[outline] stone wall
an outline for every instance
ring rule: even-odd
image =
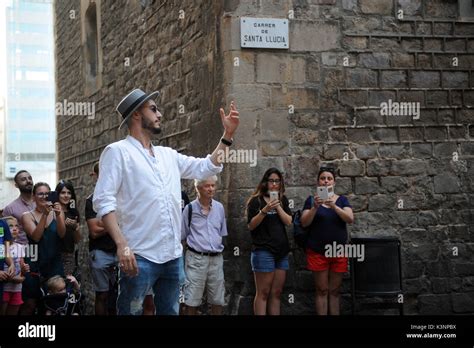
[[[80,11],[80,1],[56,1],[57,99],[90,100],[96,103],[96,117],[92,120],[76,117],[58,118],[58,155],[59,175],[73,180],[82,198],[93,189],[87,174],[106,144],[123,137],[125,133],[116,130],[119,121],[113,110],[123,95],[135,87],[161,90],[164,115],[164,137],[161,143],[191,155],[204,155],[212,150],[222,132],[217,112],[220,106],[236,99],[242,122],[232,148],[258,150],[258,165],[227,164],[221,178],[219,198],[227,209],[229,235],[226,241],[225,265],[227,314],[250,314],[255,289],[250,264],[250,238],[244,217],[245,202],[268,167],[275,166],[284,170],[288,197],[298,210],[315,187],[315,173],[320,164],[333,164],[338,168],[337,193],[347,195],[355,211],[355,224],[349,228],[352,236],[397,236],[402,243],[404,302],[408,314],[445,314],[474,313],[474,262],[472,258],[474,242],[474,143],[474,23],[458,21],[457,1],[355,0],[242,0],[182,2],[174,1],[102,1],[100,37],[103,59],[102,85],[93,95],[84,95],[83,61],[80,18],[70,19],[70,10]],[[241,16],[290,18],[290,50],[241,49],[239,24]],[[304,269],[304,255],[294,247],[282,302],[282,314],[314,314],[314,287],[311,273]],[[381,114],[381,104],[388,101],[420,103],[420,117]],[[342,308],[346,314],[350,309],[349,278],[344,280]],[[123,64],[130,57],[130,67]],[[85,243],[81,255],[86,256]]]
[[[352,237],[397,236],[402,243],[404,301],[407,314],[432,314],[472,313],[474,309],[473,220],[473,109],[474,23],[457,21],[457,1],[404,1],[309,0],[305,1],[226,1],[223,26],[228,38],[223,46],[226,69],[231,75],[228,93],[239,102],[244,124],[237,138],[238,145],[258,149],[259,161],[257,169],[234,164],[229,185],[231,191],[242,193],[229,195],[230,226],[234,226],[229,237],[229,246],[242,245],[248,252],[249,240],[244,220],[239,216],[244,202],[267,168],[274,165],[284,170],[288,186],[287,194],[299,209],[315,185],[315,172],[320,164],[334,164],[338,169],[337,192],[348,196],[355,210],[355,223],[350,229]],[[239,24],[241,16],[286,18],[290,15],[290,50],[240,49]],[[305,269],[301,252],[295,248],[282,302],[284,313],[314,313],[313,277]],[[254,291],[248,254],[229,265],[227,274],[238,274],[233,283],[232,313],[250,313]],[[381,102],[420,102],[420,117],[381,115]],[[349,279],[344,282],[343,313],[350,311]],[[233,65],[235,56],[240,58],[240,66]]]
[[[57,101],[86,102],[95,102],[95,116],[62,116],[57,118],[58,139],[58,159],[59,177],[72,180],[77,191],[80,212],[84,211],[85,199],[93,190],[93,183],[88,174],[106,145],[122,138],[127,134],[126,130],[118,131],[120,118],[114,109],[120,100],[134,88],[141,88],[147,91],[158,90],[162,93],[158,102],[163,116],[163,136],[155,142],[188,154],[203,155],[211,151],[221,135],[220,117],[218,112],[222,97],[222,57],[215,42],[219,42],[219,19],[220,6],[207,1],[122,1],[102,0],[97,3],[100,10],[100,37],[103,69],[98,90],[88,93],[85,83],[85,65],[81,35],[81,1],[55,1],[56,31],[56,61]],[[87,296],[92,299],[88,266],[88,256],[87,227],[84,222],[82,229],[84,240],[80,248],[80,260]],[[85,1],[82,5],[86,7],[94,1]]]

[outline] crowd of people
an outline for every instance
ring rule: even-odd
[[[137,88],[122,99],[116,109],[123,119],[120,127],[127,126],[130,133],[127,137],[106,147],[90,174],[96,181],[95,191],[85,200],[85,220],[89,233],[89,267],[95,295],[95,315],[159,315],[198,314],[204,294],[214,316],[222,314],[225,301],[223,238],[228,234],[224,206],[214,198],[222,165],[219,153],[232,145],[233,137],[239,123],[239,114],[233,101],[228,114],[219,109],[224,133],[213,153],[204,158],[185,156],[170,148],[151,145],[151,136],[161,132],[161,115],[154,101],[159,92],[147,93]],[[0,287],[1,313],[10,315],[55,314],[74,313],[64,308],[69,303],[77,304],[80,297],[80,276],[76,246],[81,240],[80,226],[81,220],[77,207],[77,199],[72,182],[61,180],[53,192],[47,182],[34,183],[29,171],[21,170],[13,178],[21,195],[3,209],[0,224],[0,246],[4,257],[0,257]],[[254,314],[259,315],[280,315],[281,297],[289,265],[290,246],[286,229],[292,224],[293,216],[285,190],[284,176],[278,168],[268,168],[245,205],[249,233],[252,243],[250,262],[255,281]],[[312,193],[305,201],[300,223],[309,231],[306,253],[307,267],[314,273],[316,314],[339,314],[339,291],[348,260],[344,257],[325,257],[324,247],[334,242],[347,244],[347,224],[354,220],[351,207],[346,197],[334,194],[324,199]],[[335,170],[327,167],[319,170],[315,184],[319,187],[335,187]],[[191,203],[181,188],[181,178],[194,180],[196,198]],[[50,304],[59,298],[58,310]]]

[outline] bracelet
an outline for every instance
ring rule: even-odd
[[[220,140],[221,142],[227,146],[231,146],[233,142],[233,139],[230,140],[230,141],[222,137]]]
[[[260,209],[259,212],[261,214],[265,216],[268,214],[264,212],[262,212],[264,211]]]

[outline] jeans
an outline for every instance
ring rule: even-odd
[[[142,315],[143,311],[143,300],[150,289],[153,289],[154,294],[154,302],[156,309],[156,315],[178,315],[179,311],[179,295],[180,267],[179,262],[183,262],[181,257],[162,264],[154,263],[138,255],[135,255],[139,271],[137,276],[130,277],[120,270],[119,275],[119,292],[117,302],[117,315]]]

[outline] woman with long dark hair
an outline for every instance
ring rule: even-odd
[[[248,227],[251,233],[252,243],[251,263],[256,287],[256,295],[254,301],[254,314],[259,315],[280,315],[280,298],[286,277],[286,272],[289,268],[288,255],[290,249],[285,227],[291,224],[292,218],[288,200],[285,195],[285,187],[282,173],[276,168],[271,168],[266,171],[256,189],[247,202],[247,209]]]
[[[54,203],[50,201],[48,195],[50,191],[50,187],[47,183],[39,182],[34,185],[33,190],[33,196],[36,206],[34,210],[23,214],[21,220],[23,226],[28,238],[30,246],[37,245],[38,251],[36,257],[25,258],[25,262],[30,266],[30,272],[26,273],[22,289],[22,295],[24,302],[21,308],[21,314],[26,315],[33,315],[38,302],[41,296],[41,292],[40,288],[42,280],[46,280],[55,275],[64,275],[63,267],[60,254],[60,243],[66,232],[65,218],[59,202]]]
[[[61,244],[61,256],[64,268],[64,273],[67,275],[73,275],[76,269],[75,246],[80,241],[81,237],[79,227],[80,218],[79,213],[76,207],[77,202],[74,188],[71,182],[69,181],[60,180],[55,189],[58,195],[59,201],[61,208],[65,215],[66,233]]]

